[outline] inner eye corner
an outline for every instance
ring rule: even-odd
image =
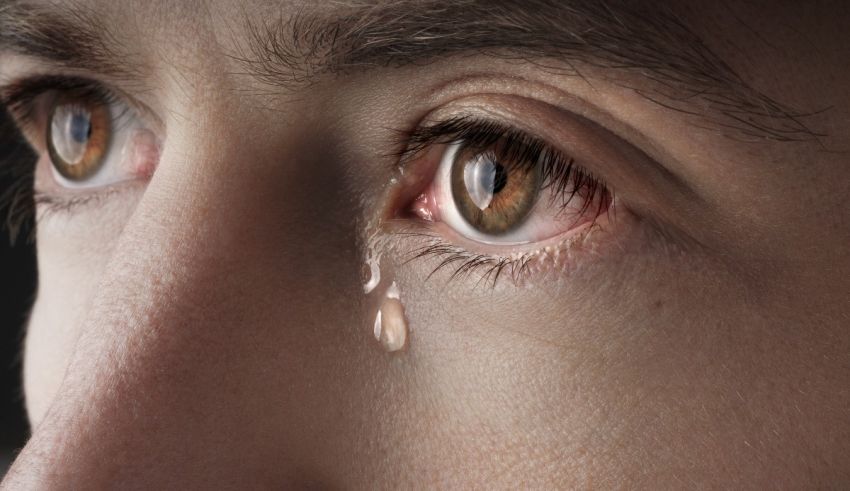
[[[433,186],[433,182],[440,166],[441,159],[447,144],[434,142],[430,144],[424,143],[411,150],[400,159],[398,166],[398,171],[392,179],[387,194],[386,205],[379,214],[385,220],[410,219],[423,218],[415,209],[417,202],[427,197]]]

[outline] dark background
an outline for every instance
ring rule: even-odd
[[[0,479],[4,475],[14,456],[24,444],[29,434],[29,429],[24,414],[21,381],[21,352],[25,320],[34,295],[36,271],[34,247],[31,234],[32,224],[27,225],[12,246],[7,225],[8,208],[0,202]],[[14,150],[19,149],[20,140],[11,127],[4,111],[0,106],[0,198],[17,178],[9,173],[8,160]]]

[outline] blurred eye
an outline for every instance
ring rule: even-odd
[[[593,222],[608,209],[611,202],[611,194],[605,185],[568,156],[535,137],[492,122],[478,122],[464,119],[443,123],[426,131],[427,137],[418,143],[422,148],[444,141],[432,182],[414,202],[412,213],[425,221],[441,222],[466,239],[489,245],[516,245],[540,242],[580,228]]]
[[[159,154],[159,144],[152,131],[146,128],[142,120],[122,101],[114,97],[77,96],[69,94],[56,96],[49,114],[44,136],[46,150],[54,180],[62,187],[72,189],[90,189],[104,187],[126,181],[149,177],[158,162]]]
[[[0,91],[5,93],[5,103],[34,148],[41,154],[36,173],[47,179],[37,179],[37,195],[48,199],[38,201],[65,204],[81,202],[81,196],[95,194],[89,191],[127,181],[150,177],[158,162],[160,143],[155,134],[125,98],[91,80],[51,76],[44,76],[15,83]]]
[[[102,165],[111,140],[112,124],[109,108],[103,104],[92,102],[67,102],[61,99],[54,105],[47,127],[46,144],[53,168],[57,172],[64,178],[74,182],[84,181],[97,173]]]

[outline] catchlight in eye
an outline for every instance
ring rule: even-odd
[[[62,177],[74,182],[86,180],[98,172],[102,166],[111,139],[111,118],[108,106],[96,103],[66,102],[60,100],[54,107],[51,113],[46,136],[46,145],[54,168]]]

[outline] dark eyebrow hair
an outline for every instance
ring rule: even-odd
[[[118,79],[131,79],[137,75],[137,69],[122,61],[126,58],[121,42],[94,12],[77,3],[46,6],[28,5],[18,0],[3,0],[4,4],[0,6],[0,52],[7,51],[48,60],[57,65],[108,75]]]
[[[449,57],[483,55],[524,62],[556,75],[582,76],[579,65],[624,73],[616,82],[666,108],[695,116],[706,126],[738,139],[805,141],[823,136],[809,129],[801,120],[809,115],[779,102],[750,86],[663,3],[620,0],[333,0],[319,6],[302,7],[293,15],[261,16],[244,13],[249,36],[247,52],[235,55],[257,79],[280,90],[296,90],[328,74],[341,74],[378,68],[425,64]],[[0,49],[51,60],[58,64],[126,80],[138,80],[140,68],[127,61],[127,52],[119,37],[92,12],[76,2],[48,8],[25,5],[21,0],[6,0],[0,8]],[[639,79],[651,82],[647,88],[627,81]]]
[[[788,107],[750,86],[662,2],[577,0],[390,0],[381,2],[337,1],[335,13],[306,10],[259,23],[248,20],[250,56],[239,56],[255,76],[266,83],[284,88],[309,83],[322,74],[429,63],[449,57],[477,54],[525,62],[555,74],[583,76],[577,65],[631,73],[617,82],[640,77],[651,82],[652,89],[631,87],[635,92],[667,108],[696,116],[736,138],[796,141],[817,139],[820,135],[809,129],[800,119],[811,114]]]

